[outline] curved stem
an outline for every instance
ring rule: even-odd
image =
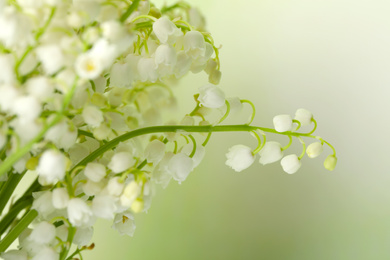
[[[317,122],[313,117],[311,121],[314,123],[314,126],[311,132],[308,133],[310,134],[314,133],[317,127]]]
[[[191,158],[193,158],[194,154],[195,156],[197,146],[195,138],[191,135],[189,135],[189,136],[192,141],[193,145],[193,149],[190,155],[188,156]]]
[[[293,141],[291,136],[289,136],[289,143],[285,146],[280,149],[283,151],[287,149],[291,146],[292,142]]]
[[[252,108],[253,111],[249,122],[248,125],[250,125],[254,120],[256,112],[254,104],[251,101],[247,100],[241,100],[241,103],[245,103],[249,104]]]
[[[300,160],[302,159],[306,151],[306,145],[302,138],[300,137],[298,137],[298,138],[301,143],[303,147],[303,148],[301,155],[297,158]]]
[[[251,131],[255,136],[258,141],[258,145],[256,149],[252,152],[253,155],[257,154],[262,148],[263,147],[262,142],[260,137],[257,133],[256,131]]]
[[[226,99],[225,101],[226,107],[227,107],[226,111],[224,115],[220,120],[219,123],[222,123],[228,116],[230,112],[230,104]]]

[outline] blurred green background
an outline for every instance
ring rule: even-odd
[[[98,223],[94,239],[97,248],[85,254],[85,259],[114,259],[161,260],[196,259],[332,260],[337,259],[345,260],[390,259],[390,178],[389,163],[390,59],[390,2],[386,0],[251,0],[242,1],[221,0],[191,0],[191,4],[198,7],[206,16],[209,29],[217,43],[223,44],[221,52],[223,79],[220,84],[228,95],[251,99],[257,106],[256,125],[272,126],[272,116],[279,114],[294,114],[296,109],[302,107],[311,110],[320,124],[317,133],[334,144],[338,152],[339,164],[334,172],[328,172],[321,166],[330,149],[326,150],[321,157],[314,159],[305,158],[301,169],[294,176],[284,173],[279,164],[262,166],[257,163],[244,172],[236,173],[224,165],[226,151],[230,146],[240,143],[255,146],[253,139],[246,134],[214,134],[203,162],[181,186],[173,182],[164,190],[159,188],[148,213],[136,215],[137,229],[133,238],[122,237],[110,228],[111,224],[103,221]],[[192,108],[192,95],[207,81],[206,74],[187,77],[178,89],[183,114]],[[248,118],[250,109],[243,109],[241,122]],[[299,153],[301,148],[297,147],[290,152]],[[164,1],[152,1],[160,6]]]

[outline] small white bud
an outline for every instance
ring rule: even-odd
[[[335,169],[337,162],[337,157],[333,155],[329,155],[325,160],[324,162],[324,166],[327,170],[332,171]]]
[[[184,44],[183,42],[185,52],[194,59],[196,59],[205,55],[206,49],[206,43],[204,39],[204,36],[198,31],[190,31],[185,34],[184,39]]]
[[[180,29],[176,27],[176,25],[168,18],[164,16],[156,20],[153,24],[153,31],[161,43],[171,43],[175,42],[176,38],[182,35],[182,33]]]
[[[272,141],[268,141],[270,142],[266,142],[264,146],[260,152],[259,151],[260,158],[259,162],[263,165],[269,164],[275,162],[279,160],[283,157],[283,153],[282,148],[280,143]]]
[[[281,165],[283,169],[286,173],[291,174],[295,173],[301,166],[301,162],[297,155],[295,154],[291,154],[286,156],[281,160]]]
[[[102,195],[96,195],[92,201],[92,210],[95,216],[106,219],[113,219],[114,217],[114,213],[117,209],[114,198],[110,196]]]
[[[63,179],[65,175],[65,173],[67,161],[66,157],[60,152],[56,150],[46,150],[42,155],[39,161],[39,163],[37,169],[36,169],[39,176],[43,178],[48,183],[54,184],[56,182]]]
[[[74,198],[69,201],[67,209],[68,217],[69,220],[72,225],[77,226],[92,226],[93,224],[93,214],[91,209],[90,208],[82,199],[78,198]]]
[[[322,153],[323,149],[323,145],[319,142],[315,142],[313,143],[312,143],[307,147],[306,152],[309,158],[315,158],[319,156]]]
[[[67,207],[69,200],[69,195],[66,189],[67,188],[57,188],[52,191],[52,200],[53,206],[57,209],[62,209]]]
[[[48,222],[44,221],[42,221],[33,229],[29,237],[29,239],[39,244],[48,244],[52,241],[54,240],[56,232],[55,230],[55,226]]]
[[[59,255],[53,248],[46,246],[39,250],[39,252],[30,260],[55,260],[59,259]]]
[[[313,116],[311,112],[305,109],[301,108],[302,109],[298,109],[295,114],[295,118],[294,119],[299,121],[303,127],[304,126],[310,125],[312,120]]]
[[[92,227],[87,227],[85,228],[77,228],[74,238],[73,243],[79,246],[80,247],[84,246],[88,246],[93,236],[94,228]]]
[[[124,188],[124,184],[120,182],[119,181],[119,177],[114,177],[110,179],[106,187],[106,190],[109,195],[118,197],[122,192]]]
[[[128,152],[118,152],[120,153],[115,153],[113,157],[111,159],[110,163],[108,164],[108,168],[109,168],[115,173],[119,173],[124,171],[130,168],[135,162],[135,161],[132,154]]]
[[[125,188],[120,198],[121,205],[125,207],[131,207],[131,206],[134,201],[139,195],[141,191],[141,189],[137,182],[133,181],[131,181]]]
[[[84,172],[85,176],[94,182],[98,182],[100,181],[105,177],[106,173],[106,169],[104,165],[97,163],[91,162],[86,165]]]
[[[159,140],[155,139],[148,144],[145,150],[145,156],[148,162],[152,162],[154,164],[158,164],[156,163],[160,162],[164,155],[165,151],[165,144]]]
[[[284,132],[289,131],[291,130],[293,126],[293,122],[291,116],[289,115],[278,115],[273,118],[273,122],[275,130],[278,132]]]
[[[246,169],[254,163],[255,157],[252,153],[252,149],[250,147],[243,145],[235,145],[230,148],[229,149],[227,154],[226,155],[227,159],[225,163],[226,165],[230,167],[237,172],[241,172],[242,170]]]
[[[82,113],[82,116],[85,122],[89,125],[93,127],[97,127],[102,123],[104,119],[103,116],[103,112],[95,106],[89,105],[85,106]]]
[[[179,153],[174,155],[173,156],[170,160],[168,166],[169,171],[172,173],[174,179],[180,183],[185,180],[191,171],[192,171],[194,163],[192,159],[183,153]]]
[[[199,90],[199,95],[198,99],[201,105],[208,108],[217,108],[222,107],[225,103],[225,95],[223,91],[219,88],[215,86],[211,85],[205,85],[207,86],[200,87]]]

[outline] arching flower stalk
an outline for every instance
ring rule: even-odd
[[[280,160],[284,171],[290,174],[299,170],[305,153],[311,158],[319,156],[325,143],[333,150],[323,163],[328,170],[334,170],[337,160],[334,148],[322,138],[313,134],[318,124],[308,110],[298,109],[294,120],[290,115],[275,116],[273,128],[254,126],[255,108],[251,102],[234,97],[227,98],[221,87],[217,86],[221,78],[219,50],[210,34],[204,29],[204,20],[197,10],[183,3],[159,9],[147,0],[121,1],[72,1],[68,0],[16,1],[0,1],[0,216],[0,251],[4,259],[70,259],[95,246],[91,242],[94,222],[99,218],[113,220],[112,227],[122,234],[133,235],[135,228],[133,215],[149,208],[155,184],[167,186],[171,180],[183,182],[205,156],[206,146],[213,132],[247,132],[256,138],[255,147],[237,144],[228,150],[226,164],[237,172],[252,166],[258,156],[260,164],[269,164]],[[174,93],[170,86],[171,79],[179,79],[188,73],[197,73],[205,71],[209,82],[200,87],[195,97],[195,109],[173,122],[167,123],[164,116],[177,106]],[[231,112],[238,112],[245,103],[253,108],[250,122],[231,125],[222,124]],[[25,175],[36,175],[36,179],[20,198],[14,201],[13,194],[16,186]],[[292,154],[282,157],[296,137],[304,148],[300,155]],[[289,137],[289,142],[286,146],[267,140],[269,133]],[[314,125],[311,132],[298,132],[300,126]],[[19,250],[6,250],[18,237]],[[307,147],[303,138],[311,138],[317,140]],[[4,213],[5,206],[10,202],[9,209]]]

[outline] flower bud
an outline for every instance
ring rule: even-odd
[[[132,154],[128,152],[121,152],[114,154],[114,155],[111,159],[110,164],[109,162],[108,166],[114,173],[119,173],[124,171],[128,169],[134,164],[134,160]]]
[[[97,127],[102,123],[104,119],[103,117],[103,113],[100,109],[95,106],[89,105],[85,106],[82,113],[82,116],[85,122],[89,125],[93,127]]]
[[[323,145],[319,142],[314,142],[309,145],[306,150],[306,154],[307,154],[309,158],[315,158],[319,156],[322,153],[323,149]]]
[[[39,161],[39,164],[37,168],[37,172],[39,176],[44,178],[44,180],[48,183],[54,183],[58,181],[63,179],[65,175],[66,166],[67,162],[67,158],[60,152],[56,150],[46,150],[42,155]]]
[[[254,155],[252,154],[252,150],[251,148],[244,145],[234,145],[233,147],[229,148],[228,152],[226,155],[227,159],[225,163],[226,165],[230,167],[237,172],[240,172],[245,169],[252,165],[255,159]]]
[[[198,99],[201,105],[208,108],[218,108],[222,107],[225,103],[225,95],[223,91],[219,88],[215,86],[211,85],[205,85],[207,86],[200,87],[199,90],[199,95]]]
[[[281,161],[281,165],[283,169],[286,173],[291,174],[295,173],[301,166],[301,164],[300,160],[296,154],[292,154],[285,156]]]
[[[292,129],[293,125],[292,119],[290,115],[278,115],[273,118],[273,122],[275,130],[278,132],[284,132],[289,131]]]
[[[174,155],[173,156],[170,160],[168,166],[169,171],[172,173],[174,179],[180,183],[185,180],[191,171],[192,171],[194,162],[193,162],[192,158],[189,157],[183,153],[179,153]]]
[[[312,120],[313,116],[311,112],[305,109],[301,108],[302,109],[298,109],[295,114],[295,120],[297,120],[301,123],[301,127],[302,126],[310,125]]]
[[[33,229],[29,237],[29,239],[39,244],[48,244],[52,241],[54,240],[56,232],[55,227],[55,226],[48,222],[44,221],[42,221]]]
[[[99,163],[97,163],[91,162],[86,165],[84,172],[85,176],[94,182],[98,182],[102,180],[105,176],[106,174],[106,170],[105,166]]]
[[[324,166],[327,170],[332,171],[335,169],[337,162],[337,157],[334,155],[330,155],[325,159],[324,164]]]
[[[62,209],[67,207],[69,200],[69,195],[66,189],[67,188],[57,188],[52,191],[52,200],[53,206],[57,209]]]
[[[68,218],[71,224],[75,226],[92,226],[93,224],[93,214],[91,209],[90,208],[82,199],[78,198],[74,198],[69,201],[67,209],[68,217]]]
[[[272,141],[268,141],[270,142],[266,142],[264,146],[260,152],[259,151],[260,158],[259,162],[263,165],[269,164],[275,162],[279,160],[283,157],[283,153],[282,148],[280,143]]]
[[[173,43],[176,39],[178,37],[182,35],[182,33],[180,29],[176,27],[176,25],[168,18],[164,16],[155,21],[153,25],[153,31],[161,43]]]
[[[159,140],[157,139],[155,139],[148,144],[145,150],[145,156],[148,162],[153,162],[151,163],[156,164],[161,161],[161,160],[164,156],[165,150],[165,144]]]

